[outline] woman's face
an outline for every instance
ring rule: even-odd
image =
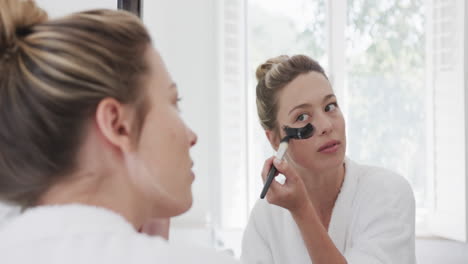
[[[282,89],[278,94],[278,107],[277,122],[279,126],[281,139],[285,134],[283,130],[283,126],[296,127],[302,127],[311,122],[316,129],[313,136],[307,139],[297,140],[291,140],[289,146],[287,154],[290,160],[295,166],[319,172],[341,166],[343,162],[346,148],[345,123],[336,98],[328,80],[321,74],[317,72],[310,72],[300,75]]]
[[[134,157],[127,159],[131,176],[148,201],[152,206],[151,210],[158,213],[154,216],[173,216],[183,213],[191,207],[192,201],[191,185],[194,179],[194,175],[191,169],[193,165],[189,152],[190,148],[196,144],[197,136],[184,123],[179,115],[178,102],[178,93],[177,88],[167,71],[160,56],[154,48],[150,48],[147,54],[150,66],[150,73],[146,80],[145,87],[149,104],[149,110],[146,116],[141,130],[137,149]]]

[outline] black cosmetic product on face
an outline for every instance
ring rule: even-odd
[[[286,126],[283,128],[286,134],[286,136],[281,140],[276,156],[277,159],[282,160],[287,149],[288,145],[290,139],[306,139],[312,137],[314,133],[315,129],[312,124],[308,123],[306,126],[299,128],[291,128]],[[260,196],[261,199],[264,199],[277,171],[276,167],[273,164],[269,172],[264,186]]]

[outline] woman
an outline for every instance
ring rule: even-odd
[[[192,202],[191,185],[194,179],[189,149],[197,142],[197,137],[183,122],[178,113],[178,98],[177,89],[156,50],[152,48],[149,34],[137,17],[122,11],[99,10],[77,13],[60,19],[48,20],[45,12],[36,6],[35,1],[0,0],[0,148],[0,199],[23,207],[24,212],[0,227],[0,258],[2,263],[235,263],[230,258],[205,250],[168,244],[166,240],[139,232],[146,231],[167,236],[167,220],[161,225],[158,220],[178,215],[188,210]]]
[[[249,222],[244,234],[241,259],[246,263],[355,263],[359,264],[394,263],[404,264],[415,263],[414,232],[415,212],[414,197],[410,186],[402,177],[383,169],[360,165],[345,157],[346,146],[345,123],[334,93],[324,71],[319,64],[306,56],[298,55],[292,57],[284,56],[273,58],[257,68],[257,107],[260,121],[273,148],[277,150],[281,138],[285,135],[283,126],[302,127],[311,122],[317,128],[312,138],[290,141],[285,160],[279,161],[270,158],[265,162],[262,174],[264,180],[272,164],[287,178],[284,186],[274,180],[267,194],[267,201],[259,200],[252,211]]]

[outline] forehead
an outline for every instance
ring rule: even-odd
[[[162,92],[166,90],[172,90],[175,88],[171,85],[172,83],[172,79],[168,72],[166,67],[161,57],[157,51],[152,47],[147,51],[146,58],[150,68],[149,68],[146,85],[147,85],[149,89],[157,93]]]
[[[287,111],[297,105],[308,103],[313,105],[317,104],[321,104],[324,97],[329,94],[333,93],[333,91],[328,80],[320,73],[316,72],[310,72],[303,74],[301,74],[283,88],[278,95],[279,95],[279,111]]]
[[[151,77],[156,78],[169,78],[169,74],[168,73],[165,65],[159,53],[152,47],[151,47],[147,50],[146,57],[146,58],[150,67],[150,71]]]

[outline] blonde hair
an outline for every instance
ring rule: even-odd
[[[137,17],[125,11],[98,10],[76,13],[62,18],[49,20],[47,14],[31,0],[0,0],[0,194],[0,198],[24,206],[32,205],[43,192],[62,176],[76,168],[76,157],[82,138],[84,128],[101,100],[108,97],[114,98],[124,104],[135,104],[138,121],[135,129],[139,131],[147,111],[142,90],[142,78],[148,71],[149,66],[143,54],[152,43],[148,32]]]
[[[256,75],[258,82],[256,88],[256,98],[257,110],[261,125],[266,130],[273,130],[277,131],[278,127],[277,121],[278,101],[278,92],[285,86],[293,80],[299,75],[309,72],[316,72],[321,73],[326,79],[327,77],[323,69],[316,61],[305,55],[297,55],[290,57],[286,55],[282,55],[277,57],[271,58],[264,63],[258,66],[256,71]]]

